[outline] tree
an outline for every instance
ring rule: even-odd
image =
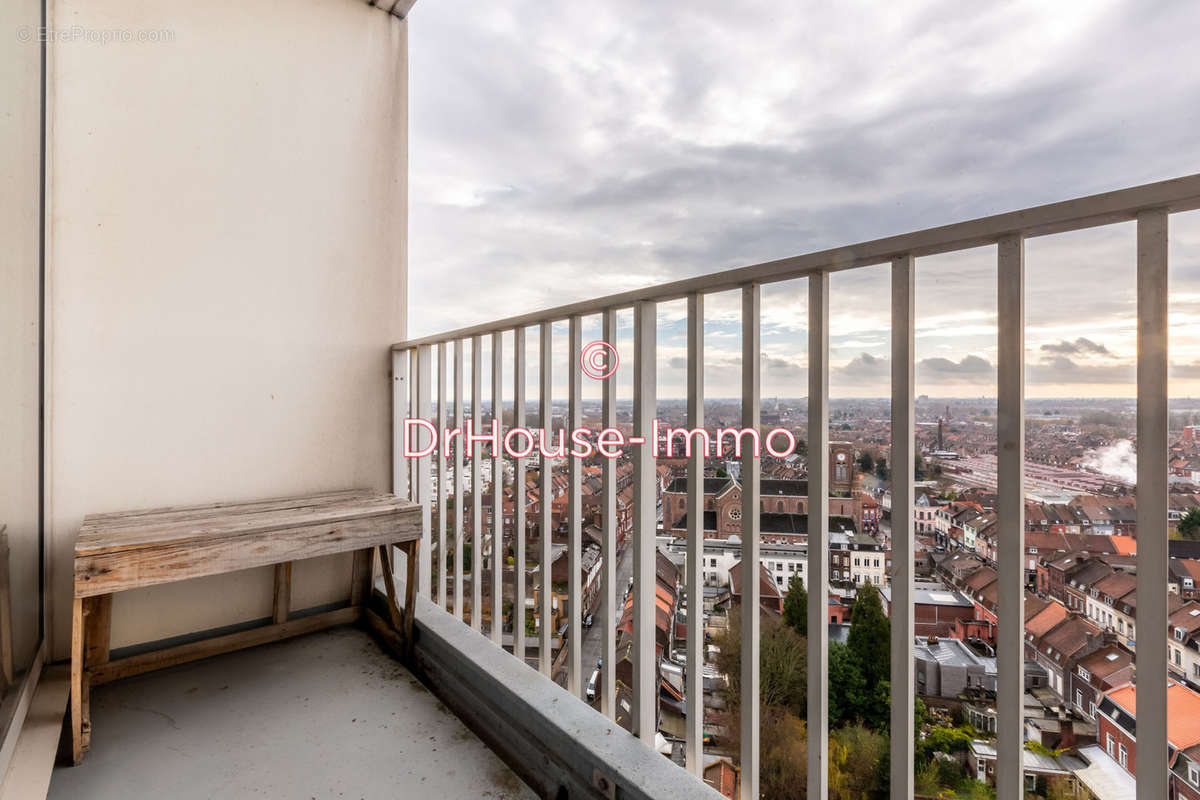
[[[859,470],[865,474],[869,474],[874,471],[874,461],[869,451],[864,451],[859,455],[858,462]]]
[[[800,800],[806,796],[807,772],[807,757],[806,724],[802,718],[786,712],[764,709],[760,724],[760,762],[759,769],[760,789],[762,796],[784,800]]]
[[[888,466],[886,458],[880,457],[876,462],[875,475],[881,481],[887,481],[889,476]]]
[[[801,636],[807,637],[807,593],[799,573],[795,573],[789,580],[787,592],[784,602],[783,618],[786,623]]]
[[[1182,517],[1178,525],[1179,534],[1185,539],[1189,539],[1193,540],[1200,539],[1200,507],[1195,507],[1188,510]]]
[[[941,792],[940,771],[934,759],[923,762],[914,775],[914,786],[916,794],[928,796],[936,796]]]
[[[975,736],[974,730],[965,726],[956,728],[940,727],[935,727],[930,730],[923,739],[918,739],[916,756],[919,761],[931,758],[937,752],[952,754],[966,751]]]
[[[831,728],[861,719],[861,709],[865,706],[866,684],[858,663],[845,643],[830,640],[828,647],[828,673],[829,691],[828,695],[829,723]]]
[[[763,709],[774,708],[803,717],[806,712],[806,640],[801,637],[778,616],[762,610],[760,614],[760,703]],[[719,650],[714,665],[728,677],[724,696],[731,712],[735,712],[740,701],[741,653],[741,611],[729,614],[729,623],[725,631],[717,637],[716,643]]]
[[[887,798],[886,773],[889,743],[886,737],[860,725],[850,725],[830,732],[831,748],[830,763],[830,797],[844,798],[848,800],[860,798]],[[838,781],[841,791],[836,795],[832,789],[835,784],[834,767],[835,762],[832,745],[836,742],[842,749],[841,758],[837,761]]]
[[[869,686],[865,694],[863,704],[860,710],[860,715],[863,722],[878,731],[888,731],[890,727],[891,697],[890,690],[890,680],[881,680],[873,685]]]
[[[873,687],[890,679],[890,623],[883,611],[877,588],[874,584],[866,583],[859,587],[851,612],[851,626],[847,641],[849,651],[857,661],[867,685]]]
[[[925,703],[919,696],[914,699],[914,730],[918,732],[931,721],[931,716]]]

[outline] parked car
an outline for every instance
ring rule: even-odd
[[[588,628],[592,627],[594,622],[594,614],[587,614],[584,618],[582,623],[583,627]]]
[[[586,699],[589,703],[595,701],[598,689],[599,669],[593,671],[586,688]]]

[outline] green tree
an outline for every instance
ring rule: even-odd
[[[914,788],[917,795],[936,796],[941,792],[940,773],[938,766],[932,758],[921,763],[916,770],[914,776]]]
[[[871,474],[874,470],[874,460],[869,451],[863,451],[858,458],[858,464],[860,471],[866,474]]]
[[[890,693],[890,680],[882,680],[868,687],[860,713],[862,721],[877,731],[887,731],[890,727],[891,698]]]
[[[806,641],[776,615],[762,610],[760,617],[760,702],[763,709],[772,708],[791,713],[803,718],[806,712]],[[741,613],[730,613],[727,629],[715,639],[719,651],[715,661],[716,668],[727,676],[725,699],[730,710],[735,711],[740,701],[741,653]]]
[[[1200,538],[1200,507],[1195,507],[1188,510],[1182,517],[1178,525],[1178,533],[1185,539],[1195,540]]]
[[[914,698],[914,730],[918,732],[922,729],[922,727],[930,722],[931,716],[926,705],[920,697]]]
[[[876,461],[875,470],[875,476],[881,481],[887,481],[889,477],[888,467],[886,458],[881,457]]]
[[[783,616],[785,623],[803,637],[807,637],[807,593],[799,573],[795,573],[789,580],[787,592],[784,602]]]
[[[847,643],[850,652],[858,663],[867,685],[873,687],[890,679],[890,623],[883,611],[877,587],[869,582],[859,587],[851,612],[851,625]]]
[[[861,719],[861,711],[866,703],[866,684],[858,663],[845,643],[830,640],[828,648],[828,673],[829,691],[828,695],[829,723],[832,728]]]
[[[800,800],[806,797],[807,760],[806,724],[803,719],[793,714],[776,710],[764,709],[760,723],[760,763],[759,767],[760,789],[763,797],[778,798],[782,800]]]
[[[831,753],[830,796],[848,800],[860,798],[884,798],[888,796],[888,788],[886,784],[886,772],[889,744],[886,737],[861,725],[850,725],[830,732],[831,745],[835,742],[843,748],[843,754],[837,766],[840,772],[839,781],[842,791],[835,795],[831,788],[834,784],[832,748]]]
[[[943,727],[934,727],[917,744],[917,757],[919,762],[932,758],[933,754],[937,752],[950,754],[964,752],[968,749],[970,743],[975,737],[975,731],[965,726],[955,728]]]

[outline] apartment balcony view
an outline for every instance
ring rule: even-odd
[[[451,0],[213,0],[181,6],[116,0],[14,0],[4,6],[4,263],[0,321],[0,798],[410,798],[1200,800],[1200,186],[1195,132],[1200,85],[1191,38],[1200,10],[1185,4],[973,9],[917,3],[857,8],[801,4],[473,4]]]

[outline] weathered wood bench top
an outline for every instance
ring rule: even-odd
[[[417,539],[421,536],[419,505],[393,495],[363,490],[351,490],[245,503],[223,503],[88,515],[84,520],[75,547],[75,596],[84,597],[192,578]]]

